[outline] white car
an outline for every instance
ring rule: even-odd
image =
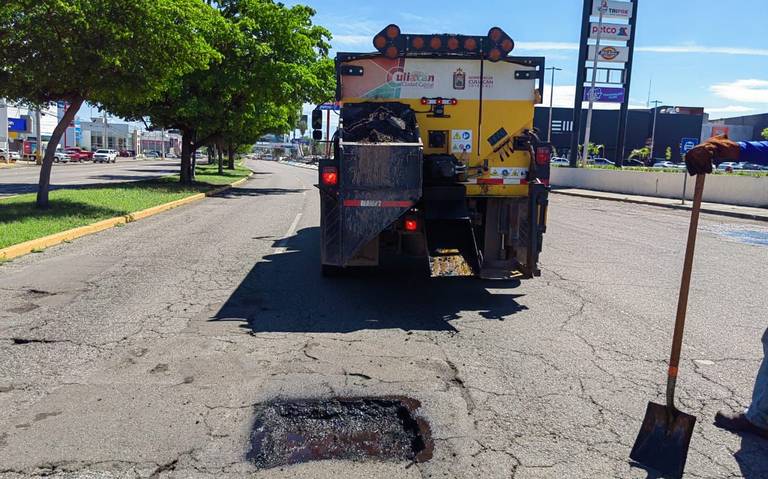
[[[16,161],[21,160],[21,156],[18,152],[14,151],[9,151],[0,147],[0,161],[4,162],[7,161]]]
[[[94,163],[115,163],[117,158],[118,154],[115,150],[107,149],[99,149],[94,153],[93,160]]]
[[[54,154],[54,160],[52,160],[56,163],[67,163],[71,161],[72,159],[72,155],[61,148],[57,148]]]
[[[560,157],[553,157],[550,162],[550,165],[557,166],[570,166],[570,162],[568,158]]]
[[[738,169],[739,163],[735,162],[722,162],[717,166],[717,170],[720,171],[731,172],[735,169]]]

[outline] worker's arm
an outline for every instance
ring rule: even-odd
[[[688,171],[692,175],[711,173],[713,160],[726,160],[737,161],[768,165],[768,141],[758,142],[733,142],[722,135],[708,140],[686,153],[685,158]]]

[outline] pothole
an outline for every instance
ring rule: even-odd
[[[319,460],[371,460],[423,462],[432,458],[433,448],[430,428],[427,422],[413,413],[421,406],[419,401],[410,398],[394,397],[368,398],[336,398],[321,400],[276,401],[258,407],[251,437],[251,448],[246,457],[258,467],[264,469]]]

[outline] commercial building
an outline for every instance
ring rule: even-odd
[[[731,139],[735,141],[749,141],[764,140],[761,135],[763,130],[768,129],[768,113],[758,114],[721,119],[709,120],[705,119],[702,135],[702,139],[722,134],[726,134]]]
[[[671,148],[672,161],[681,161],[680,146],[682,140],[688,138],[701,139],[704,116],[703,108],[659,106],[656,110],[656,133],[652,158],[664,159],[668,147]],[[590,143],[605,146],[603,154],[607,159],[617,160],[617,140],[619,116],[619,110],[594,110],[593,115]],[[650,146],[653,133],[654,109],[631,109],[628,113],[625,156],[635,149]],[[560,155],[567,155],[570,147],[571,135],[574,129],[573,108],[554,108],[552,118],[552,142]],[[534,124],[543,140],[547,138],[549,114],[549,107],[536,107]],[[587,111],[582,110],[582,124],[586,124]],[[579,144],[583,143],[583,138],[579,138]]]
[[[51,104],[42,108],[39,115],[40,119],[40,125],[37,124],[38,111],[10,103],[0,98],[0,147],[28,155],[34,154],[37,149],[37,143],[38,131],[40,131],[43,147],[46,146],[58,122],[57,104]]]

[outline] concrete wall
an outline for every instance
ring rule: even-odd
[[[552,168],[551,182],[554,187],[566,187],[635,195],[671,198],[681,198],[686,174],[680,173],[625,171],[596,169],[566,168]],[[768,208],[768,177],[750,177],[735,175],[708,175],[704,193],[704,201],[717,203]],[[686,195],[690,200],[693,190],[693,180],[688,178]]]

